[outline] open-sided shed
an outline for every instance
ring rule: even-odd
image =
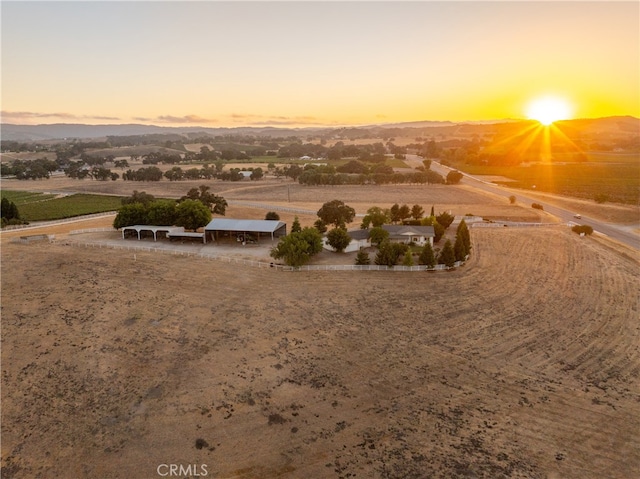
[[[240,219],[214,218],[205,228],[205,236],[217,242],[221,235],[224,236],[236,237],[237,241],[247,241],[252,237],[258,239],[262,236],[268,235],[272,239],[286,235],[286,224],[282,222],[274,220],[254,220]]]

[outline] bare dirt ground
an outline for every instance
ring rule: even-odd
[[[160,464],[192,465],[216,478],[324,477],[405,478],[631,478],[640,472],[640,369],[637,284],[640,275],[637,258],[597,238],[582,238],[563,228],[472,230],[473,257],[465,267],[445,273],[357,272],[285,272],[141,252],[136,254],[53,244],[14,244],[2,233],[2,478],[155,478]]]

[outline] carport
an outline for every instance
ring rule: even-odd
[[[130,226],[122,227],[122,238],[125,239],[125,233],[128,231],[136,231],[138,239],[139,241],[141,238],[141,231],[150,231],[153,235],[154,241],[157,241],[157,232],[164,232],[167,236],[170,232],[178,230],[184,232],[184,228],[172,226],[165,226],[143,225],[134,225]]]
[[[214,218],[205,228],[205,237],[209,237],[211,240],[218,241],[221,234],[231,236],[236,236],[238,241],[245,242],[249,235],[254,235],[259,239],[261,235],[270,235],[272,242],[276,237],[286,236],[286,224],[282,222],[274,220],[254,220],[238,219]]]

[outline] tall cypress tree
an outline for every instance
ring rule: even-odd
[[[449,268],[453,267],[456,261],[455,256],[453,245],[449,239],[447,239],[439,255],[438,260],[439,264],[445,264]]]
[[[456,243],[459,237],[462,243],[463,247],[464,256],[468,255],[471,249],[470,234],[468,228],[463,218],[457,229],[456,234]]]

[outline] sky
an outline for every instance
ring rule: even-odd
[[[246,126],[340,126],[422,121],[476,121],[526,117],[527,105],[538,97],[553,95],[571,105],[571,117],[592,118],[619,115],[640,116],[640,2],[412,1],[323,1],[231,1],[105,1],[39,2],[0,1],[1,28],[1,122],[24,124],[73,123],[98,124],[137,123],[161,125],[223,127]]]

